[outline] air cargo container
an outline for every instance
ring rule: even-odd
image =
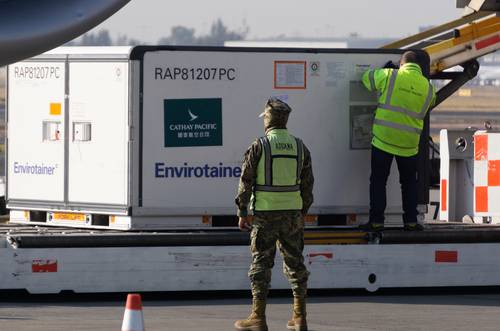
[[[62,47],[8,67],[7,118],[8,125],[7,198],[12,223],[21,223],[130,230],[145,229],[200,228],[234,224],[236,194],[244,150],[263,133],[263,122],[258,117],[269,97],[276,97],[288,103],[293,109],[289,122],[289,130],[302,139],[311,151],[316,184],[314,189],[315,201],[310,211],[309,225],[356,224],[367,220],[371,127],[378,97],[365,89],[360,82],[362,74],[370,68],[383,66],[389,60],[398,62],[401,52],[397,50],[211,48],[138,46],[134,47]],[[395,164],[388,185],[388,219],[399,223],[402,214],[399,182]]]

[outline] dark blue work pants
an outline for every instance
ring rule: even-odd
[[[397,165],[399,172],[402,195],[403,211],[403,220],[405,224],[417,222],[417,156],[407,157],[397,156],[383,151],[372,145],[371,162],[370,191],[370,210],[369,221],[372,223],[384,223],[385,218],[384,214],[386,206],[386,186],[390,171],[393,158],[396,158]]]

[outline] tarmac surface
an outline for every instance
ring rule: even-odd
[[[500,330],[500,289],[484,289],[404,290],[394,290],[384,293],[372,294],[362,291],[342,293],[313,293],[309,299],[308,311],[309,329],[313,331],[341,330],[345,331],[386,330]],[[52,331],[57,330],[120,330],[124,309],[125,295],[104,296],[100,295],[24,296],[3,293],[0,297],[0,330]],[[143,296],[143,307],[146,331],[162,330],[233,330],[233,323],[235,319],[247,317],[249,310],[249,302],[248,293],[166,293]],[[287,293],[277,293],[270,299],[267,314],[269,330],[286,330],[285,325],[290,316],[290,299]]]

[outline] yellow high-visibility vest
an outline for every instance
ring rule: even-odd
[[[290,135],[286,129],[275,129],[268,132],[265,137],[260,138],[260,142],[262,147],[262,154],[258,164],[256,183],[254,190],[253,201],[253,207],[254,211],[294,211],[301,210],[303,204],[300,192],[300,175],[303,167],[304,151],[303,144],[301,140]]]
[[[362,79],[364,86],[371,91],[377,91],[379,95],[377,108],[373,125],[373,132],[372,145],[384,151],[395,155],[409,157],[417,154],[420,137],[424,124],[424,119],[429,109],[435,101],[435,90],[431,83],[422,74],[421,68],[416,64],[407,62],[399,70],[393,69],[376,69],[365,72]]]

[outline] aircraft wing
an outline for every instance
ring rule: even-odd
[[[75,38],[99,24],[127,4],[131,0],[4,0],[0,0],[0,66],[19,61],[47,51]]]

